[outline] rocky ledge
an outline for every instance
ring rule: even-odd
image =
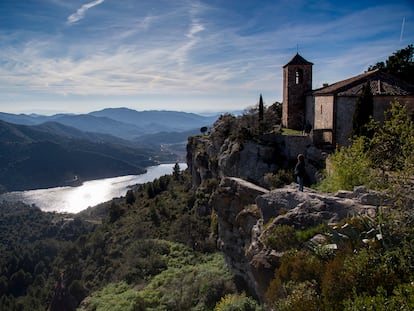
[[[254,295],[261,300],[277,266],[283,252],[276,249],[269,249],[263,242],[266,236],[275,226],[284,225],[292,226],[296,229],[301,230],[325,223],[333,226],[345,218],[356,216],[374,217],[380,205],[384,205],[386,201],[380,194],[368,191],[363,187],[356,188],[353,192],[342,191],[334,195],[322,193],[306,188],[304,192],[299,192],[295,184],[271,191],[263,188],[239,178],[231,177],[223,177],[220,185],[211,198],[210,204],[218,216],[219,235],[218,244],[223,253],[230,268],[241,286],[250,290],[249,294]]]

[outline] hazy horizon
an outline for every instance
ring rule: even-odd
[[[64,111],[60,110],[38,110],[34,109],[30,111],[11,112],[9,111],[0,110],[0,113],[3,113],[17,115],[31,115],[48,116],[52,116],[61,114],[70,115],[77,115],[88,114],[99,111],[107,109],[121,109],[125,108],[139,112],[157,111],[190,113],[191,113],[203,116],[213,116],[222,114],[227,113],[237,114],[249,107],[246,107],[243,109],[228,111],[186,111],[182,110],[162,109],[149,109],[139,110],[132,108],[119,106],[121,107],[105,107],[101,109],[82,112],[77,113],[77,112]]]

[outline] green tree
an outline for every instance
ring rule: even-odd
[[[123,208],[120,205],[113,201],[110,206],[109,211],[109,221],[110,223],[114,223],[116,221],[121,217],[124,212]]]
[[[174,167],[173,168],[173,174],[174,180],[179,180],[179,179],[181,175],[180,167],[178,163],[175,163]]]
[[[414,65],[413,61],[414,49],[412,43],[405,48],[397,51],[393,53],[393,55],[389,56],[385,63],[381,62],[369,67],[368,70],[380,69],[397,77],[411,84],[414,84]]]
[[[371,156],[373,164],[376,168],[380,168],[383,172],[390,171],[402,170],[407,163],[407,161],[411,159],[414,151],[414,122],[408,114],[405,106],[397,102],[393,102],[390,109],[384,113],[385,120],[383,124],[378,123],[374,123],[372,127],[375,133],[371,142]]]
[[[373,95],[371,91],[370,84],[368,83],[363,86],[361,93],[357,99],[355,106],[355,110],[353,115],[352,124],[352,131],[351,136],[365,136],[369,135],[367,128],[367,124],[368,124],[373,115]]]
[[[264,105],[263,101],[262,94],[260,94],[259,103],[259,108],[258,106],[259,114],[259,122],[263,121],[264,113]]]
[[[258,109],[259,127],[259,134],[262,134],[264,130],[264,105],[262,95],[260,94]]]
[[[131,189],[127,191],[126,196],[126,203],[130,205],[134,203],[136,200],[136,198],[134,194],[133,189],[132,191]]]
[[[335,192],[339,190],[353,190],[354,186],[365,185],[369,185],[371,180],[371,166],[370,158],[366,149],[366,140],[364,137],[360,137],[355,139],[352,145],[348,147],[344,147],[337,151],[328,158],[328,168],[326,178],[319,184],[318,188],[321,190],[331,192]]]

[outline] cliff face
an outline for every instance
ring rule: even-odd
[[[297,155],[302,152],[305,156],[307,163],[306,167],[309,184],[315,182],[318,178],[317,173],[325,164],[325,156],[323,152],[312,145],[310,137],[306,136],[288,136],[270,133],[256,136],[252,138],[241,138],[245,132],[238,130],[238,125],[236,121],[223,118],[217,121],[211,130],[210,135],[190,137],[187,146],[187,164],[192,177],[193,185],[196,189],[204,181],[210,178],[220,179],[226,176],[238,177],[250,181],[264,187],[264,175],[282,169],[293,170]]]
[[[222,251],[231,270],[243,289],[247,288],[250,294],[262,300],[270,281],[274,276],[274,270],[278,267],[279,259],[283,254],[282,250],[269,248],[264,242],[275,226],[286,225],[292,226],[296,229],[305,229],[324,223],[333,226],[345,218],[355,216],[365,216],[374,217],[381,198],[377,194],[369,192],[362,188],[357,189],[353,192],[342,192],[332,195],[320,193],[307,189],[303,192],[299,192],[295,184],[271,191],[265,189],[241,179],[232,177],[224,177],[213,195],[210,202],[218,216],[219,232],[218,246]],[[338,231],[338,236],[346,237],[347,234],[355,234],[349,227],[345,226]],[[329,244],[328,240],[319,237],[319,242],[321,246]],[[369,233],[369,237],[377,236],[379,232],[373,231]]]
[[[252,139],[242,139],[233,133],[240,132],[234,119],[218,119],[210,134],[190,138],[187,147],[187,165],[192,176],[193,188],[200,190],[212,177],[220,183],[211,195],[204,213],[214,210],[218,217],[218,246],[222,251],[230,268],[241,288],[262,301],[270,280],[274,278],[274,271],[284,250],[272,249],[263,242],[276,226],[288,225],[300,230],[315,226],[323,223],[333,225],[348,217],[355,215],[364,215],[373,216],[381,200],[377,195],[366,191],[362,188],[352,192],[342,192],[335,195],[322,194],[308,189],[300,193],[295,184],[271,191],[263,188],[265,174],[282,168],[291,169],[295,162],[298,153],[305,153],[307,174],[311,183],[315,182],[318,170],[325,165],[323,152],[311,145],[309,136],[288,136],[269,134],[257,136]],[[328,239],[319,238],[318,243],[328,243]]]

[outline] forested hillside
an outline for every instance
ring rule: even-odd
[[[35,126],[18,125],[0,121],[0,192],[52,187],[71,184],[73,180],[80,181],[108,177],[132,174],[142,174],[147,167],[163,161],[174,161],[176,156],[167,151],[161,151],[159,147],[154,145],[133,143],[103,134],[88,133],[56,123],[47,123]]]
[[[168,175],[130,191],[125,197],[85,211],[76,216],[42,213],[37,209],[22,205],[16,206],[3,203],[0,208],[1,218],[1,256],[0,310],[43,310],[50,305],[55,310],[61,310],[61,303],[71,307],[70,311],[89,295],[82,303],[82,310],[211,310],[224,294],[236,292],[236,287],[222,257],[215,249],[214,223],[209,215],[201,216],[197,210],[197,201],[187,174],[176,170],[174,175]],[[60,279],[65,290],[55,286]],[[57,290],[61,294],[63,302],[54,295]]]

